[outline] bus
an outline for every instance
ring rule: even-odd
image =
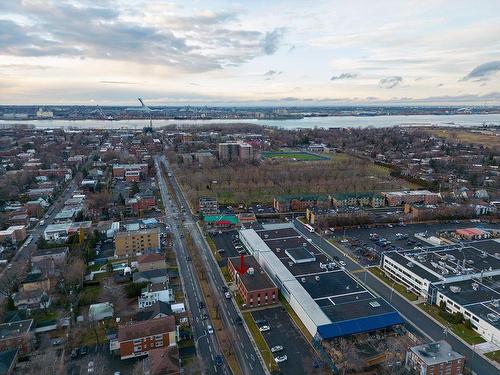
[[[311,225],[307,224],[304,224],[304,226],[306,229],[307,230],[312,233],[316,231],[314,229]]]

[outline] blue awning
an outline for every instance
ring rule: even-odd
[[[317,329],[319,336],[323,339],[328,339],[377,330],[404,323],[404,322],[398,312],[391,312],[389,313],[342,321],[320,326]]]

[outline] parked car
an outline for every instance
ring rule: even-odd
[[[240,325],[244,324],[243,323],[243,321],[241,317],[239,316],[238,316],[234,319],[235,323],[235,324]]]
[[[268,322],[264,319],[256,319],[255,322],[257,325],[266,325],[267,323]]]
[[[262,326],[258,329],[262,332],[270,331],[270,327],[267,325],[263,325],[265,326]]]
[[[283,350],[283,346],[279,345],[277,345],[273,347],[272,346],[271,351],[273,353],[278,352]]]
[[[229,292],[225,292],[224,295],[226,299],[230,299],[231,298],[231,294]]]
[[[281,363],[287,360],[287,356],[285,355],[281,356],[275,357],[275,362],[277,363]]]
[[[216,355],[215,358],[215,362],[216,366],[220,367],[221,366],[223,365],[223,357],[220,355]]]
[[[88,348],[86,346],[82,346],[80,349],[80,355],[86,355],[88,352]]]
[[[210,325],[207,326],[207,331],[209,334],[213,334],[214,333],[213,329],[214,328]]]
[[[55,346],[62,345],[64,341],[62,338],[55,338],[57,339],[53,339],[51,343],[52,343],[52,346]]]

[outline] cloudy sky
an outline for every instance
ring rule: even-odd
[[[22,0],[0,1],[0,104],[131,104],[141,95],[149,104],[263,104],[278,105],[407,103],[424,104],[500,104],[500,1],[485,0],[465,1],[355,0],[301,1],[285,0],[219,1],[93,0]]]

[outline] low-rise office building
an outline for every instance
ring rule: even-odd
[[[237,287],[239,293],[246,305],[250,307],[273,304],[278,301],[278,288],[262,269],[253,256],[248,255],[243,257],[228,258],[228,269]]]

